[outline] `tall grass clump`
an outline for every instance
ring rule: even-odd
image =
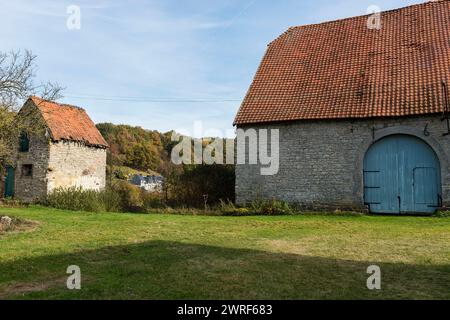
[[[290,207],[288,203],[281,201],[276,200],[264,201],[253,201],[249,207],[242,207],[236,206],[233,202],[229,201],[226,202],[221,200],[219,206],[219,210],[223,215],[234,216],[261,215],[265,215],[269,216],[274,215],[291,215],[296,213],[294,209]]]
[[[58,209],[76,211],[101,212],[119,212],[123,210],[121,205],[122,201],[119,194],[113,190],[107,189],[101,191],[89,190],[84,190],[80,187],[73,187],[69,188],[58,188],[54,190],[47,196],[46,205]]]

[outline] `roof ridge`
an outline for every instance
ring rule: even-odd
[[[298,29],[302,29],[310,27],[331,24],[351,20],[361,19],[362,18],[371,16],[374,13],[368,14],[360,15],[332,20],[324,21],[323,22],[311,23],[303,25],[291,26],[284,32],[268,44],[268,46],[272,45],[275,42],[279,40],[293,31]],[[430,0],[423,3],[415,4],[407,6],[381,11],[380,14],[392,14],[405,9],[417,7],[421,6],[434,5],[438,3],[450,1],[450,0]]]
[[[49,103],[57,105],[61,107],[65,107],[78,109],[82,111],[87,111],[82,107],[81,107],[69,104],[62,103],[55,101],[50,100],[41,98],[42,97],[34,96],[30,96],[30,99],[37,99],[41,101],[42,102]]]
[[[51,139],[54,141],[70,141],[81,142],[87,145],[102,148],[108,148],[108,144],[88,114],[85,109],[75,106],[67,104],[63,104],[53,101],[48,100],[35,96],[30,96],[25,105],[30,102],[35,107],[42,116],[50,132]]]

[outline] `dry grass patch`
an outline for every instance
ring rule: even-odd
[[[0,223],[0,236],[2,236],[8,233],[29,232],[34,230],[38,225],[38,223],[34,221],[18,218],[14,217],[10,217],[12,222],[8,225],[4,225]]]
[[[63,277],[65,278],[53,279],[44,281],[36,282],[30,282],[16,283],[9,285],[2,289],[0,289],[0,299],[5,299],[9,297],[14,297],[18,296],[18,297],[33,293],[42,292],[46,291],[52,288],[59,288],[57,287],[63,288],[66,284],[67,277]]]

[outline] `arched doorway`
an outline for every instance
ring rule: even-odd
[[[438,158],[432,148],[424,141],[416,137],[405,135],[391,135],[380,140],[373,144],[366,153],[364,161],[364,203],[369,206],[370,212],[377,213],[409,214],[414,213],[433,213],[442,204],[440,166]]]

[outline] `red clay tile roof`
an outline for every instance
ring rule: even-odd
[[[51,135],[51,139],[54,141],[61,141],[61,140],[82,142],[91,146],[108,147],[108,144],[102,136],[91,119],[89,117],[84,109],[69,105],[49,101],[36,97],[29,98],[40,111],[46,123]]]
[[[367,29],[368,15],[319,24],[291,28],[270,44],[249,90],[235,119],[235,125],[269,122],[299,120],[389,117],[439,113],[443,111],[442,79],[450,83],[450,0],[440,0],[381,13],[382,30]]]

